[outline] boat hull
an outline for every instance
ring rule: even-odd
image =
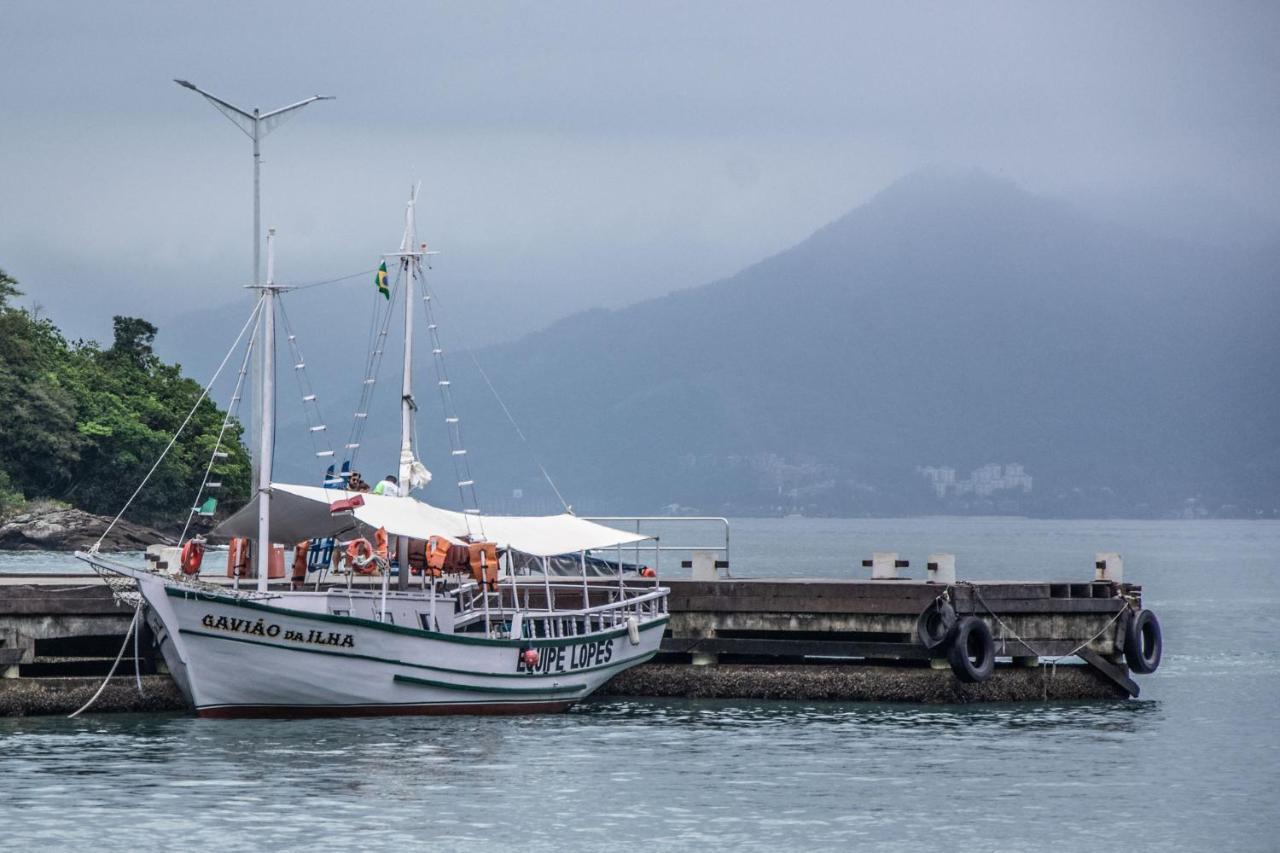
[[[169,669],[200,717],[277,717],[548,713],[566,710],[620,672],[656,655],[667,618],[663,615],[639,624],[636,643],[625,628],[559,639],[507,640],[432,632],[356,618],[301,611],[228,595],[193,590],[141,571],[138,580]],[[520,653],[530,648],[538,651],[538,663],[530,668]]]

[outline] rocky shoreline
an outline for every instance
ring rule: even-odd
[[[20,511],[0,520],[0,550],[26,551],[33,550],[70,551],[87,549],[98,541],[111,522],[110,518],[89,513],[78,509],[58,506],[54,507],[41,507]],[[99,547],[104,551],[137,551],[153,544],[172,544],[174,538],[152,528],[122,520],[116,523]]]

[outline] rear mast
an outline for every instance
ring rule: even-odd
[[[404,279],[404,339],[401,406],[401,441],[398,470],[398,491],[401,496],[408,496],[414,456],[412,443],[413,429],[413,413],[418,409],[413,395],[412,366],[413,350],[414,280],[421,270],[421,258],[426,253],[426,245],[417,245],[415,211],[417,189],[411,188],[405,215],[405,228],[399,253],[390,253],[385,257],[398,259]],[[408,538],[400,535],[397,539],[397,552],[399,567],[398,586],[399,590],[408,590]]]

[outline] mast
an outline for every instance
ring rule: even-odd
[[[404,341],[401,408],[401,443],[398,473],[400,495],[408,494],[413,455],[412,440],[412,415],[416,408],[412,388],[413,321],[414,310],[413,299],[416,291],[413,278],[417,269],[419,255],[414,251],[416,240],[415,213],[416,189],[411,189],[405,216],[405,229],[401,246],[401,258],[404,274]],[[407,590],[409,578],[408,553],[408,538],[402,536],[397,538],[397,551],[399,567],[398,586],[399,590]]]
[[[242,131],[252,141],[253,163],[253,280],[250,288],[258,289],[262,286],[260,259],[261,240],[260,189],[261,141],[273,130],[303,107],[315,102],[334,99],[334,97],[316,95],[292,104],[263,113],[256,107],[250,112],[214,95],[184,79],[174,79],[175,83],[202,96]],[[269,432],[267,426],[255,417],[254,426],[260,436]],[[252,459],[254,477],[260,476],[261,459]],[[255,365],[260,376],[262,367],[259,357],[255,354]]]
[[[271,550],[270,527],[270,502],[274,443],[275,347],[274,308],[277,289],[274,280],[274,229],[269,229],[267,239],[267,281],[261,288],[264,302],[261,313],[262,333],[260,353],[260,419],[261,423],[259,452],[258,489],[259,508],[256,563],[257,571],[257,590],[267,592]]]

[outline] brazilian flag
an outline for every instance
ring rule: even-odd
[[[390,290],[388,284],[388,273],[385,259],[380,265],[375,274],[375,283],[378,290],[388,301],[390,298]]]

